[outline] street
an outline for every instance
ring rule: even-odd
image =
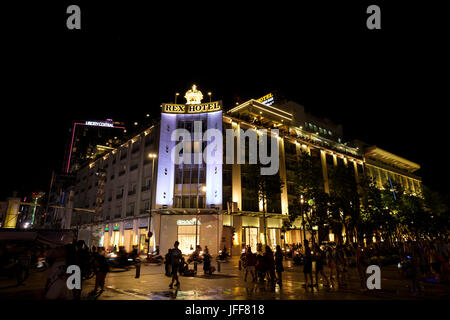
[[[361,291],[358,276],[355,268],[351,268],[347,274],[349,278],[346,288],[325,288],[321,283],[318,288],[303,289],[304,279],[302,266],[293,266],[291,259],[285,262],[285,271],[283,275],[283,284],[281,288],[277,285],[274,286],[268,283],[252,283],[250,273],[246,283],[243,279],[244,270],[238,270],[238,257],[221,264],[221,272],[216,272],[211,276],[203,275],[202,265],[198,266],[198,275],[194,277],[179,277],[181,284],[178,290],[169,290],[170,277],[164,276],[164,265],[142,265],[140,278],[135,278],[135,269],[111,269],[106,278],[105,291],[100,295],[94,297],[87,294],[94,289],[95,278],[83,282],[82,300],[168,300],[172,299],[183,300],[287,300],[347,300],[406,299],[450,299],[450,291],[448,285],[432,283],[424,283],[424,293],[421,297],[409,295],[407,283],[398,272],[396,266],[390,266],[382,269],[381,276],[381,290]],[[0,299],[41,299],[47,272],[32,272],[24,285],[17,287],[14,279],[0,278]]]

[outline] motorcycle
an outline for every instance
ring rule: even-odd
[[[217,256],[217,260],[219,261],[223,261],[227,262],[230,257],[230,255],[226,252],[228,251],[223,250],[219,250],[219,255]],[[246,254],[244,253],[243,253],[244,255]],[[245,253],[245,250],[244,251]]]
[[[163,263],[164,262],[164,258],[160,255],[156,253],[152,253],[146,258],[145,262],[148,263],[158,264],[159,265]]]
[[[189,264],[194,263],[192,262],[199,264],[203,262],[203,258],[202,260],[201,256],[203,252],[197,253],[195,250],[193,253],[189,255],[187,262]]]
[[[294,252],[294,254],[293,261],[295,265],[303,265],[304,263],[304,258],[302,253],[298,252]]]

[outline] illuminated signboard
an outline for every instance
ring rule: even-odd
[[[196,218],[191,219],[193,220],[177,220],[177,225],[180,226],[191,226],[196,225]],[[201,225],[200,219],[197,223],[197,225]]]
[[[206,103],[200,104],[192,104],[188,105],[180,104],[163,104],[162,109],[164,113],[191,114],[210,112],[218,111],[222,109],[221,102],[222,101],[217,101],[215,102]]]
[[[258,99],[257,100],[257,101],[270,106],[271,105],[274,103],[274,98],[272,93],[270,93]]]
[[[107,127],[114,127],[114,124],[111,122],[92,121],[87,121],[86,120],[85,125],[90,126]]]

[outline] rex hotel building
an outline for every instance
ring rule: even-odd
[[[133,246],[138,246],[140,252],[145,253],[149,244],[151,250],[158,246],[163,254],[178,240],[183,253],[188,254],[195,248],[195,243],[208,248],[213,255],[225,246],[237,255],[246,244],[256,250],[256,243],[264,243],[262,206],[249,194],[253,183],[246,179],[245,166],[237,163],[227,164],[225,160],[225,146],[211,155],[212,159],[195,164],[175,164],[171,159],[171,151],[177,143],[170,140],[173,129],[182,128],[194,133],[194,121],[201,121],[203,131],[212,128],[220,130],[233,129],[254,130],[275,128],[279,130],[279,174],[284,184],[279,199],[271,199],[266,215],[267,241],[270,246],[287,243],[301,243],[303,238],[300,221],[294,221],[294,228],[282,234],[283,222],[296,201],[293,169],[299,153],[304,150],[321,164],[324,191],[329,192],[328,169],[340,163],[353,167],[356,179],[366,174],[374,178],[380,188],[390,180],[402,185],[406,192],[421,194],[421,179],[413,173],[420,168],[418,164],[376,147],[357,141],[349,143],[343,141],[342,126],[334,124],[328,120],[315,117],[305,111],[303,106],[291,101],[279,100],[272,94],[237,105],[225,112],[219,102],[201,103],[202,94],[194,87],[186,93],[187,104],[162,104],[161,119],[158,124],[147,129],[119,147],[77,171],[77,181],[70,198],[72,208],[84,208],[93,212],[73,211],[66,227],[78,228],[79,238],[86,240],[89,245],[99,245],[108,248],[124,246],[129,252]],[[197,141],[191,141],[194,153],[204,149],[207,143]],[[240,139],[238,133],[235,139],[235,148],[239,147]],[[334,241],[334,235],[330,232],[328,240]]]

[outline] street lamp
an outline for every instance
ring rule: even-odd
[[[148,156],[151,160],[152,158],[152,165],[151,186],[153,186],[154,178],[154,163],[157,158],[158,155],[155,153],[149,153]],[[150,234],[150,230],[151,230],[150,226],[151,222],[152,206],[152,200],[153,188],[150,188],[150,205],[148,221],[148,235]],[[147,258],[149,258],[150,254],[150,238],[149,236],[148,243],[147,254]]]
[[[306,241],[305,224],[303,210],[303,206],[304,202],[303,195],[301,195],[300,202],[300,210],[302,221],[303,232],[304,244]]]
[[[175,105],[177,102],[177,98],[179,95],[179,93],[175,93]]]
[[[212,98],[212,93],[210,92],[208,92],[208,94],[210,98],[210,103]]]

